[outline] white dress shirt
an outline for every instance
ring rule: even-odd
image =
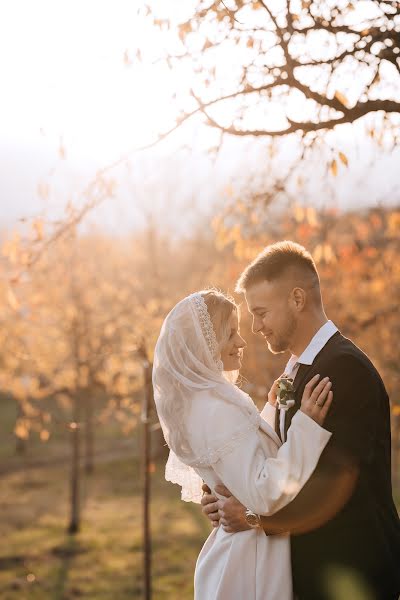
[[[298,371],[300,364],[311,365],[317,355],[322,349],[328,341],[338,330],[338,329],[330,319],[319,329],[300,356],[291,355],[283,373],[294,380]],[[281,410],[279,415],[280,421],[280,430],[282,441],[285,441],[285,424],[286,410]]]

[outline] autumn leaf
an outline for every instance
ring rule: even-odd
[[[64,145],[61,138],[60,140],[59,148],[58,152],[60,159],[65,160],[66,158],[66,150]]]
[[[43,430],[40,431],[40,437],[41,441],[45,442],[49,440],[50,436],[50,434],[48,430],[43,429]]]
[[[32,227],[36,234],[35,241],[39,241],[43,240],[44,234],[44,226],[43,221],[42,221],[38,219],[33,222]]]
[[[12,264],[16,264],[18,261],[19,250],[20,244],[20,236],[16,233],[13,238],[5,241],[2,250],[3,256],[8,258]]]
[[[322,260],[323,254],[323,245],[321,244],[319,244],[314,248],[313,253],[313,258],[316,263],[318,263]]]
[[[301,240],[304,240],[304,242],[307,242],[313,232],[313,229],[309,224],[305,223],[301,223],[298,229],[298,234]]]
[[[182,24],[178,26],[179,33],[179,37],[183,43],[185,41],[186,35],[192,32],[192,26],[190,22],[187,22]]]
[[[19,309],[20,305],[12,289],[10,287],[7,291],[7,300],[11,308],[16,311]]]
[[[347,157],[344,153],[340,152],[339,153],[339,157],[342,163],[347,167],[348,165],[348,161]]]
[[[336,177],[338,173],[338,169],[337,162],[335,159],[333,159],[330,164],[330,170],[333,175],[334,176]]]
[[[21,419],[17,421],[17,422],[14,429],[14,434],[20,439],[25,439],[25,440],[29,438],[29,428],[26,420],[22,419]]]
[[[398,234],[400,230],[400,211],[396,211],[398,212],[394,212],[389,216],[388,221],[388,230],[390,234]]]
[[[326,262],[329,263],[334,262],[336,259],[336,257],[332,247],[330,244],[325,244],[324,247],[324,257]]]
[[[317,216],[316,211],[314,207],[307,207],[306,212],[306,217],[307,221],[310,225],[314,227],[318,225]]]
[[[305,209],[300,205],[295,205],[294,210],[294,214],[295,220],[299,223],[300,223],[304,220],[305,216]]]
[[[344,106],[347,108],[348,106],[348,100],[346,96],[337,90],[335,93],[334,97]]]
[[[371,225],[376,229],[380,230],[383,226],[382,218],[377,214],[372,213],[369,220],[370,220]]]

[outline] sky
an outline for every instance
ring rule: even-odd
[[[156,62],[159,40],[141,17],[142,1],[131,0],[0,0],[0,72],[2,89],[0,119],[0,226],[11,227],[22,217],[40,215],[59,216],[68,200],[78,204],[82,201],[82,191],[99,170],[126,156],[119,167],[110,170],[109,175],[117,181],[116,196],[97,211],[90,219],[118,234],[141,225],[151,206],[175,221],[187,204],[206,214],[216,202],[223,202],[225,191],[242,173],[245,179],[265,159],[263,145],[255,140],[231,140],[226,143],[217,162],[213,163],[204,151],[212,143],[214,133],[194,119],[159,147],[141,152],[134,150],[154,141],[159,133],[167,130],[173,122],[176,108],[171,100],[172,95],[181,89],[185,82]],[[384,198],[397,198],[399,152],[377,159],[363,136],[364,127],[337,133],[342,148],[349,156],[351,172],[340,172],[335,183],[340,204],[346,206],[358,203],[379,203]],[[147,59],[141,64],[134,60],[138,47]],[[319,202],[324,192],[315,188],[313,201]],[[175,0],[170,5],[184,7]],[[192,222],[189,214],[184,224]],[[166,10],[168,2],[161,5]]]

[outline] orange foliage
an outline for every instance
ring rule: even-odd
[[[229,214],[214,219],[215,236],[200,225],[191,237],[173,240],[153,225],[131,239],[117,240],[102,235],[70,236],[56,241],[34,266],[16,281],[12,282],[14,269],[19,267],[20,247],[17,236],[5,244],[0,307],[0,338],[2,350],[0,366],[0,387],[14,397],[19,407],[15,433],[25,439],[33,429],[44,442],[49,438],[53,424],[49,410],[43,407],[43,399],[52,397],[73,422],[71,412],[74,397],[99,396],[102,400],[96,415],[99,424],[111,418],[119,422],[123,431],[128,434],[136,425],[140,416],[140,397],[143,385],[141,360],[135,350],[143,338],[150,349],[154,346],[163,318],[179,299],[195,290],[214,285],[232,293],[236,280],[242,269],[265,245],[280,239],[292,239],[305,245],[313,254],[320,270],[324,300],[329,317],[371,357],[382,375],[394,405],[400,406],[398,365],[400,360],[397,341],[400,334],[398,303],[400,288],[399,244],[400,210],[379,208],[361,213],[339,213],[333,210],[317,211],[312,207],[295,206],[293,210],[271,215],[253,205],[248,209],[242,200],[236,213],[230,206]],[[243,309],[242,332],[249,343],[246,349],[243,376],[252,394],[261,401],[268,387],[284,365],[287,357],[270,355],[262,340],[252,334],[247,311]]]
[[[336,210],[324,210],[317,212],[311,207],[295,205],[292,211],[283,211],[272,219],[267,210],[255,225],[241,207],[232,220],[233,209],[229,207],[229,219],[219,218],[220,227],[226,227],[225,222],[234,223],[234,236],[230,235],[229,228],[224,230],[224,239],[232,254],[232,261],[237,260],[242,267],[257,254],[256,247],[261,248],[269,243],[283,239],[291,239],[304,245],[312,252],[320,273],[325,306],[328,314],[346,336],[350,337],[370,356],[380,372],[388,389],[393,405],[400,405],[400,379],[398,366],[400,358],[397,340],[400,335],[400,322],[398,304],[400,293],[400,265],[398,260],[400,249],[400,209],[382,208],[353,213],[340,213]],[[270,382],[279,367],[284,365],[287,357],[278,359],[264,353],[260,342],[248,345],[245,373],[249,380],[260,385]],[[259,360],[260,353],[265,356],[263,367]],[[247,324],[246,335],[251,335]],[[250,255],[243,250],[251,248]],[[238,224],[242,234],[238,237]]]

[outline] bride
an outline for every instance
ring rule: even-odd
[[[212,289],[194,293],[180,301],[165,318],[155,350],[153,380],[156,406],[163,432],[170,449],[166,470],[166,479],[182,486],[182,499],[200,503],[203,480],[212,491],[222,482],[242,504],[258,515],[271,515],[292,501],[310,477],[331,435],[322,426],[333,397],[329,382],[314,377],[307,385],[303,395],[301,408],[293,418],[286,442],[282,443],[273,426],[275,409],[277,382],[273,386],[266,406],[260,414],[250,397],[235,385],[245,343],[239,332],[239,311],[233,300],[217,290]],[[221,525],[211,532],[198,557],[195,573],[195,600],[293,600],[290,555],[290,539],[288,535],[267,536],[259,526],[237,533],[227,533]]]

